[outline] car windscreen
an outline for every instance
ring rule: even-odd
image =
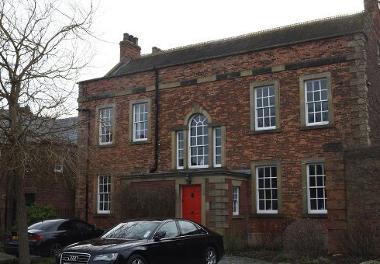
[[[61,220],[47,220],[45,221],[39,222],[32,225],[28,227],[29,230],[34,229],[41,230],[47,232],[56,231],[60,225],[61,224],[65,221]]]
[[[157,221],[137,221],[133,222],[121,223],[112,229],[102,236],[102,238],[111,239],[130,239],[137,240],[146,239],[150,237],[159,225],[161,223]]]

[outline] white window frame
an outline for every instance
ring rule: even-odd
[[[240,187],[238,186],[233,186],[232,189],[232,212],[233,216],[237,216],[240,215]]]
[[[330,93],[328,84],[329,80],[328,78],[324,77],[320,78],[310,79],[304,80],[304,96],[305,104],[304,102],[305,116],[305,122],[306,126],[313,126],[328,125],[330,122],[330,114],[331,108],[330,110],[329,93]],[[319,84],[321,88],[321,83],[322,79],[326,81],[326,92],[327,100],[322,100],[321,97],[319,101],[313,101],[309,103],[322,102],[326,102],[327,106],[327,116],[329,120],[327,121],[323,121],[310,123],[309,120],[308,116],[309,112],[308,108],[307,89],[307,84],[308,82],[312,82],[319,81]],[[321,111],[321,120],[323,116],[323,111]],[[314,120],[315,118],[315,111],[314,113]],[[314,83],[313,86],[314,88]]]
[[[184,169],[185,157],[185,132],[183,131],[177,131],[176,134],[176,165],[177,169]],[[179,152],[182,151],[183,166],[180,166],[179,163]],[[183,149],[179,148],[180,144],[179,134],[182,134],[182,143]]]
[[[222,141],[223,137],[222,132],[222,128],[220,127],[215,127],[213,130],[213,166],[216,167],[222,167],[222,159],[223,153],[222,145],[223,145]],[[216,143],[216,134],[217,130],[220,130],[220,146],[217,146]],[[217,156],[216,151],[217,147],[220,148],[220,163],[217,163]]]
[[[114,115],[114,111],[113,107],[103,107],[98,110],[99,122],[99,145],[108,145],[113,144],[114,138],[114,121],[113,117]],[[109,133],[111,140],[109,141],[102,141],[102,136],[106,135],[107,134],[102,134],[103,120],[102,122],[103,117],[102,112],[104,111],[110,111],[107,118],[109,118],[110,126],[110,133]]]
[[[133,129],[132,134],[133,132],[132,138],[133,136],[133,142],[146,141],[148,140],[149,126],[148,128],[149,122],[149,111],[148,106],[149,106],[147,102],[142,102],[140,103],[134,103],[132,106],[132,111]],[[146,127],[146,131],[145,138],[136,138],[136,125],[138,124],[142,124],[145,123]],[[140,106],[145,105],[145,111],[143,116],[145,117],[146,115],[146,119],[144,120],[142,120],[136,121],[136,117],[135,112],[136,114],[137,107],[142,107]],[[139,109],[139,113],[141,114],[141,109]]]
[[[109,176],[100,175],[99,177],[98,175],[97,188],[97,213],[100,214],[110,214],[111,202],[111,195],[112,189],[111,177]],[[103,194],[108,194],[108,201],[103,200],[103,208],[100,208],[101,198]],[[107,192],[100,192],[100,188],[101,184],[104,185],[107,185]],[[108,204],[108,210],[104,210],[104,203],[107,202]],[[101,183],[101,179],[103,179],[103,178],[107,179],[106,183],[103,182]]]
[[[275,165],[264,165],[260,166],[257,166],[256,169],[255,174],[256,172],[256,210],[258,214],[278,214],[279,202],[279,187],[278,189],[279,184],[278,179],[279,181],[278,173],[279,175],[279,167]],[[262,168],[268,168],[266,167],[271,167],[269,168],[275,167],[276,169],[277,187],[276,185],[277,193],[277,210],[261,210],[259,204],[260,201],[259,196],[259,189],[260,191],[259,184],[259,169]],[[264,182],[264,194],[266,189],[265,185],[265,179]],[[264,204],[266,200],[264,197]],[[272,188],[272,187],[273,186],[269,187]]]
[[[270,85],[268,85],[258,86],[254,87],[254,100],[255,110],[254,108],[255,114],[254,113],[255,118],[255,130],[258,131],[272,130],[277,128],[276,124],[277,122],[277,114],[276,95],[276,88],[274,84]],[[258,124],[258,118],[259,120],[258,111],[260,109],[271,108],[272,106],[275,110],[274,116],[272,116],[269,112],[269,118],[275,117],[275,125],[273,126],[263,127],[259,127]],[[269,92],[267,97],[262,96],[261,98],[267,98],[274,97],[274,104],[272,105],[268,104],[268,106],[264,107],[263,104],[260,108],[257,103],[257,99],[258,95],[257,94],[259,89],[266,89],[271,87],[272,88],[274,92],[274,96],[269,96]],[[263,122],[265,122],[265,114]]]
[[[327,205],[326,186],[326,177],[325,166],[323,162],[314,162],[316,163],[312,163],[306,164],[306,170],[307,176],[306,174],[307,180],[307,195],[308,213],[311,214],[327,214]],[[320,199],[324,199],[324,205],[325,209],[323,210],[317,210],[311,209],[311,203],[310,188],[311,190],[310,181],[310,166],[314,166],[316,165],[322,165],[323,167],[324,173],[323,178],[324,176],[323,184],[324,182],[323,190],[324,188],[324,197],[322,198],[316,198],[318,205],[318,200]],[[315,188],[319,188],[318,187],[317,185],[313,187]],[[319,175],[317,176],[321,176],[323,175]],[[317,184],[317,180],[316,183]]]
[[[54,167],[54,172],[57,173],[63,173],[63,164],[61,163],[58,164],[57,162]]]
[[[196,114],[194,115],[193,115],[189,122],[188,128],[188,167],[191,168],[207,168],[209,167],[208,163],[210,158],[209,151],[207,153],[207,164],[199,165],[192,165],[191,159],[192,155],[191,146],[191,138],[192,140],[191,131],[191,124],[194,118],[199,115],[203,116],[206,120],[207,124],[206,129],[207,133],[207,137],[209,138],[208,127],[209,129],[207,117],[205,115],[201,114]],[[197,147],[200,146],[204,146],[208,151],[209,146],[208,141],[206,145],[196,145]]]

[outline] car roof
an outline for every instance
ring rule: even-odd
[[[127,222],[142,221],[146,221],[159,222],[176,221],[185,221],[194,222],[192,221],[187,219],[175,218],[138,218],[134,219],[127,219],[124,221],[122,222]]]
[[[48,220],[44,220],[36,222],[33,224],[42,223],[52,223],[57,222],[55,223],[63,222],[68,220],[70,219],[46,219]]]

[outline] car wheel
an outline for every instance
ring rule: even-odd
[[[144,257],[140,255],[134,254],[136,255],[132,255],[128,260],[127,264],[148,264],[148,263]]]
[[[62,249],[62,245],[58,243],[53,243],[49,248],[49,256],[54,256],[58,255],[61,251]]]
[[[217,262],[217,257],[216,250],[214,248],[210,247],[208,247],[206,251],[205,262],[203,263],[208,264],[216,264]]]

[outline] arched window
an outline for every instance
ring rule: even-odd
[[[189,158],[190,162],[189,167],[198,168],[203,168],[208,167],[208,120],[204,115],[200,114],[196,114],[190,119],[189,126]]]

